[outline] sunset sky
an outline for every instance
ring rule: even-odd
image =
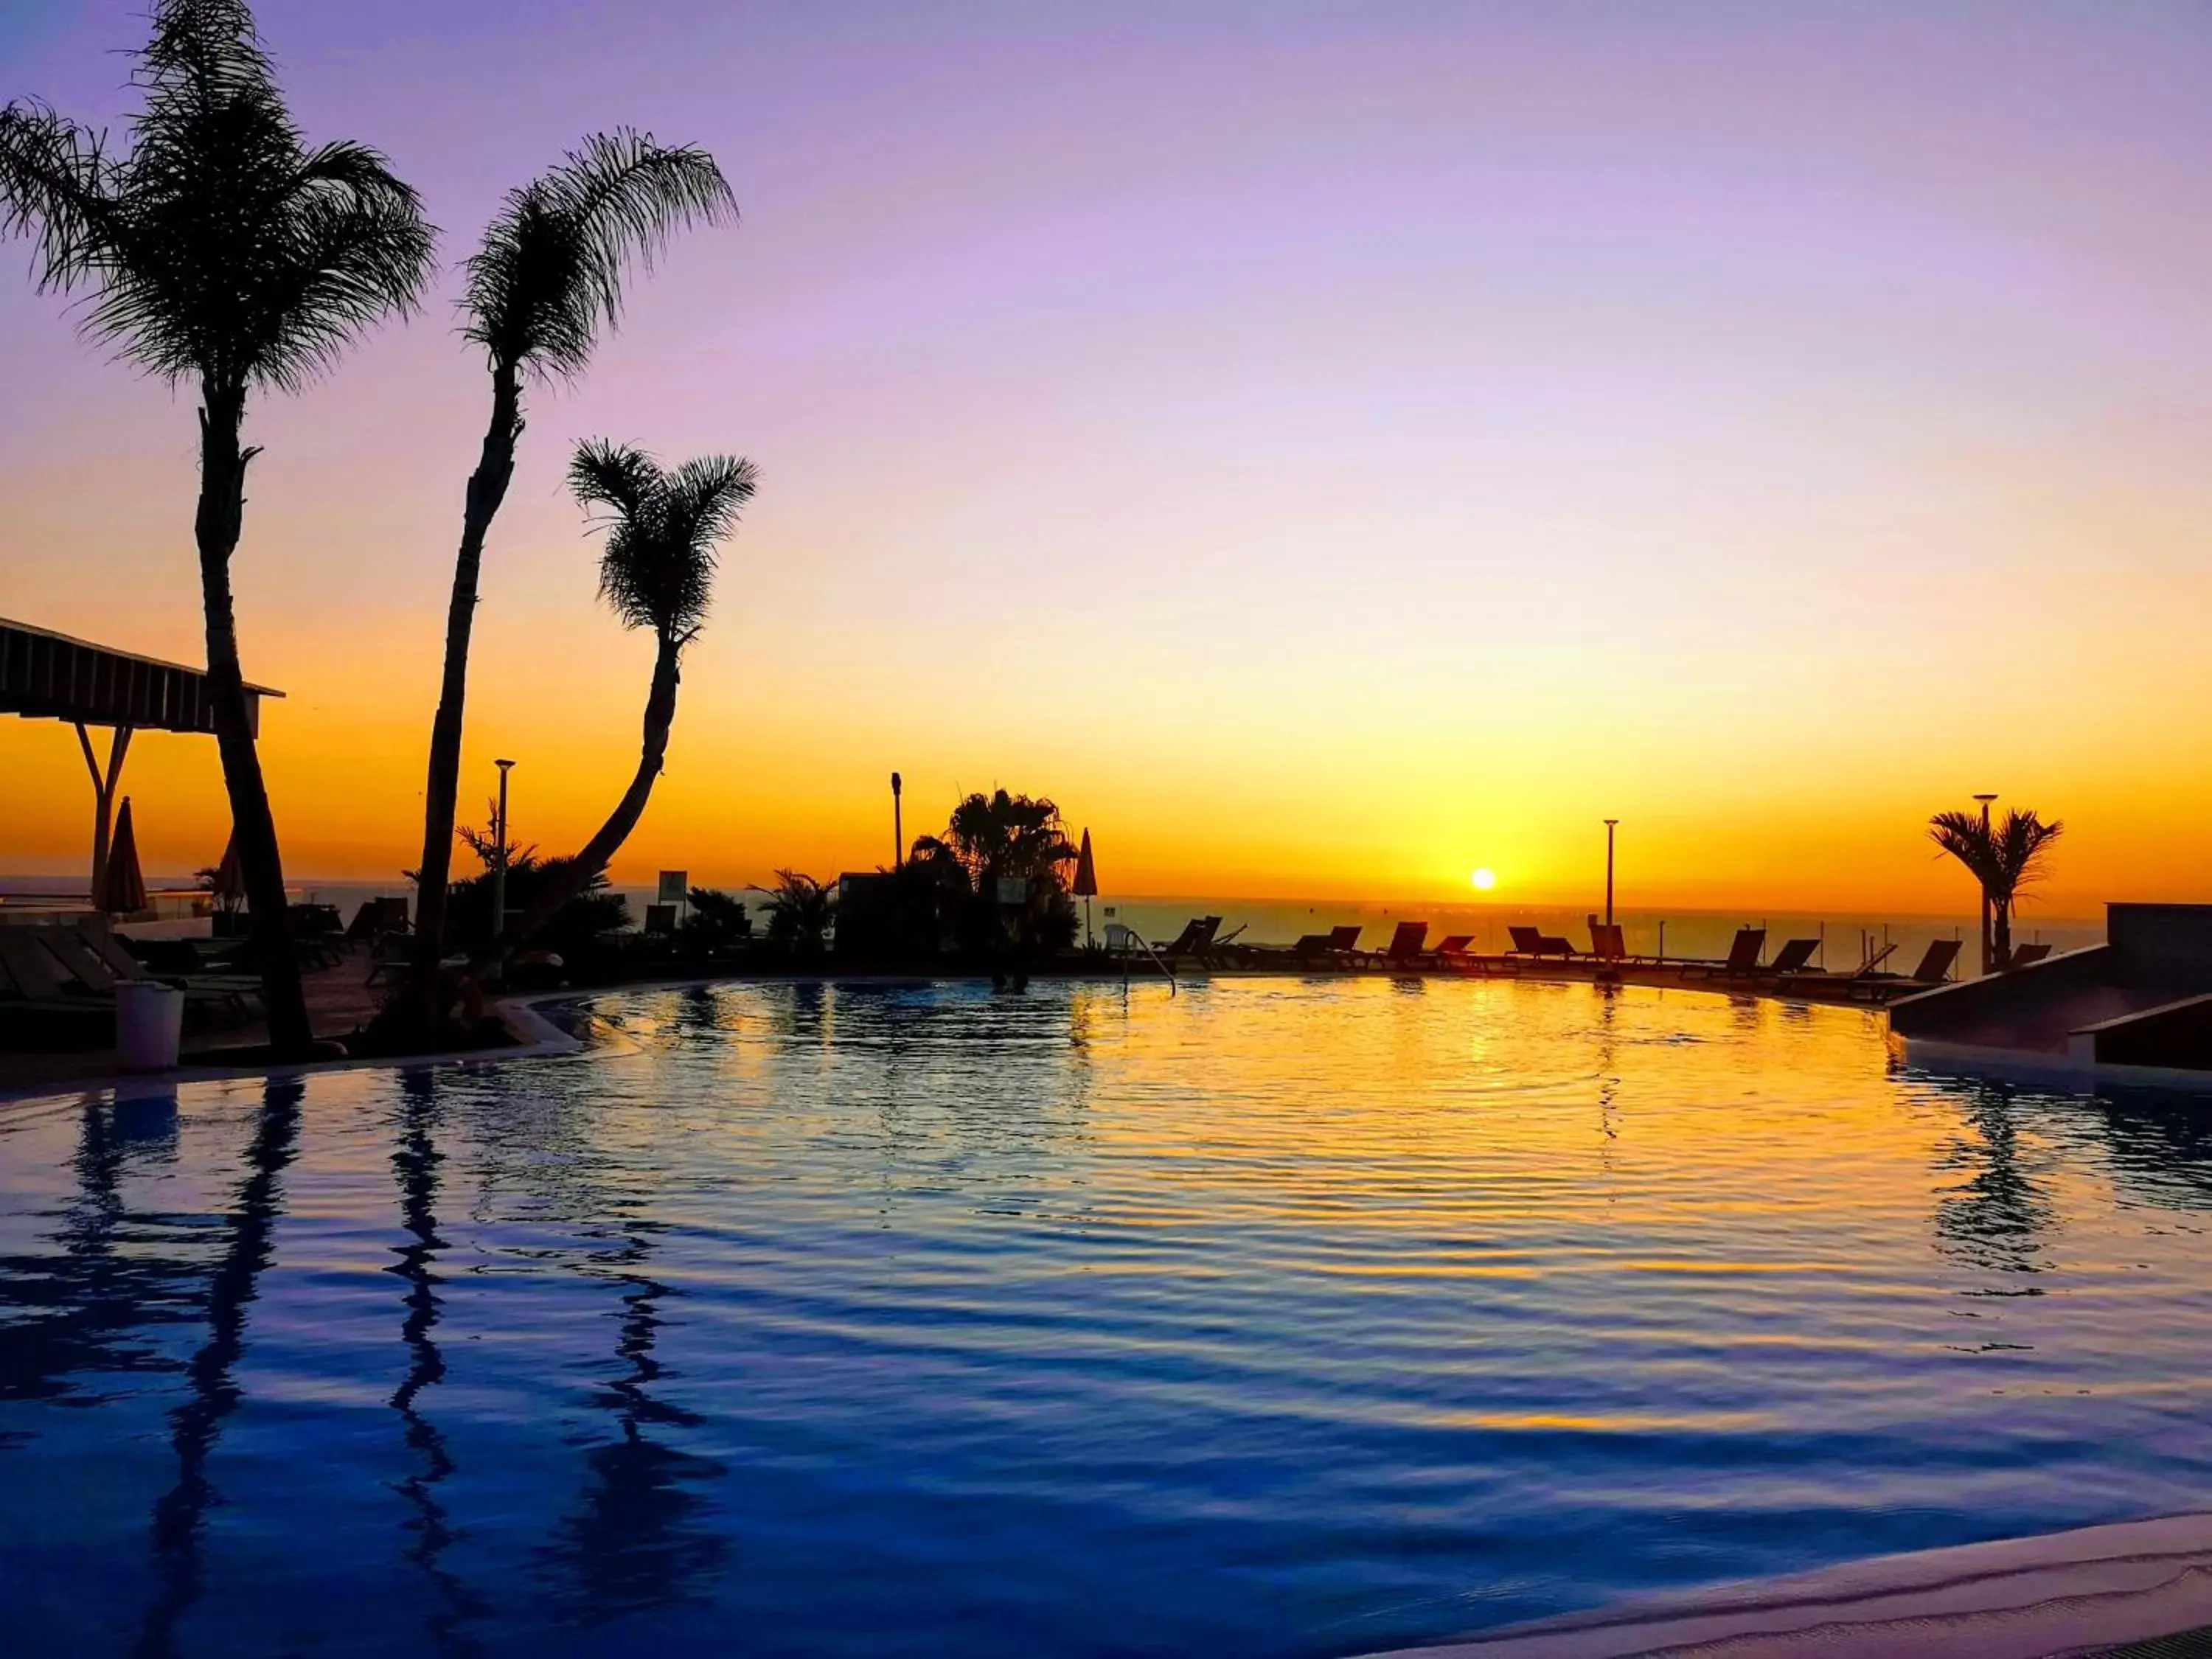
[[[1047,792],[1097,836],[1106,885],[1129,893],[1466,896],[1474,866],[1497,870],[1498,902],[1577,902],[1601,870],[1602,817],[1623,818],[1625,892],[1639,902],[1959,908],[1967,896],[1919,826],[1984,787],[2069,823],[2047,904],[2076,914],[2110,896],[2212,900],[2212,12],[2199,5],[1149,3],[727,3],[726,0],[264,0],[256,8],[308,136],[371,142],[423,193],[449,264],[465,256],[498,199],[590,131],[627,122],[716,153],[744,221],[681,239],[582,382],[533,394],[517,478],[489,549],[473,669],[463,817],[480,822],[495,755],[515,756],[517,831],[555,851],[580,842],[629,780],[652,652],[595,603],[595,553],[560,477],[578,439],[749,454],[763,481],[686,672],[669,769],[617,878],[677,865],[717,884],[869,866],[890,855],[886,775],[904,772],[910,836],[978,787]],[[487,413],[483,364],[453,334],[450,278],[424,315],[384,329],[305,396],[262,400],[237,587],[249,676],[285,689],[263,741],[291,878],[386,878],[412,860],[459,501]],[[82,342],[13,243],[0,253],[0,616],[197,663],[193,404]],[[143,9],[133,0],[43,0],[0,9],[0,91],[113,122]],[[66,727],[0,721],[0,872],[67,873],[86,863],[91,791]],[[146,735],[128,772],[149,870],[211,863],[226,833],[213,741]]]

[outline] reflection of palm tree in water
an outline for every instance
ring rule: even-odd
[[[151,1540],[161,1587],[136,1649],[141,1656],[172,1653],[176,1624],[200,1592],[202,1529],[214,1492],[205,1469],[223,1423],[242,1398],[231,1374],[243,1349],[246,1309],[255,1297],[258,1277],[271,1259],[283,1173],[295,1158],[303,1085],[295,1080],[270,1083],[247,1157],[248,1174],[238,1190],[231,1221],[229,1243],[209,1281],[206,1306],[210,1337],[185,1368],[189,1396],[171,1413],[171,1439],[179,1465],[177,1483],[154,1507]]]
[[[139,1248],[118,1253],[116,1237],[131,1221],[119,1189],[135,1148],[132,1136],[94,1102],[83,1109],[75,1166],[80,1193],[53,1235],[59,1258],[40,1251],[0,1256],[0,1309],[6,1310],[8,1338],[0,1344],[0,1400],[56,1400],[80,1392],[74,1377],[167,1369],[165,1361],[136,1336],[147,1325],[177,1317],[198,1278],[170,1255]]]
[[[1934,1221],[1938,1246],[1964,1265],[1988,1271],[2030,1273],[2042,1270],[2043,1237],[2056,1224],[2056,1208],[2025,1167],[2012,1095],[2003,1085],[1988,1083],[1962,1084],[1963,1121],[1974,1135],[1955,1139],[1939,1160],[1939,1169],[1967,1172],[1964,1180],[1939,1192]]]
[[[402,1221],[410,1239],[392,1268],[407,1285],[402,1334],[410,1358],[407,1373],[389,1402],[401,1417],[409,1449],[421,1463],[397,1488],[414,1511],[405,1524],[413,1541],[404,1554],[429,1580],[435,1598],[425,1622],[434,1641],[445,1652],[468,1653],[478,1650],[462,1627],[486,1610],[483,1602],[443,1565],[443,1555],[456,1537],[436,1491],[454,1469],[443,1435],[416,1407],[422,1390],[445,1378],[444,1359],[432,1336],[441,1305],[434,1264],[447,1243],[438,1233],[436,1212],[438,1170],[444,1158],[434,1141],[436,1081],[430,1073],[412,1073],[402,1078],[404,1105],[392,1165],[399,1187]]]
[[[662,1301],[680,1293],[644,1273],[651,1251],[649,1223],[627,1226],[624,1244],[611,1264],[616,1281],[625,1286],[617,1352],[627,1370],[594,1395],[592,1404],[614,1413],[621,1437],[586,1454],[588,1483],[575,1510],[560,1525],[540,1559],[554,1582],[550,1597],[563,1617],[590,1624],[704,1597],[706,1582],[720,1570],[728,1541],[702,1525],[708,1500],[695,1488],[724,1473],[724,1465],[649,1439],[647,1428],[685,1429],[702,1419],[649,1391],[668,1375],[653,1352],[663,1320]]]

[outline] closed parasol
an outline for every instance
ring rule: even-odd
[[[1087,827],[1083,831],[1072,890],[1075,896],[1085,897],[1085,945],[1091,943],[1091,900],[1099,890],[1097,878],[1091,834]]]
[[[135,837],[135,829],[131,799],[126,797],[122,802],[107,861],[100,908],[110,914],[128,915],[143,911],[147,908],[148,897]]]

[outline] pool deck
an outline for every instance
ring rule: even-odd
[[[2198,1632],[2212,1623],[2212,1515],[2202,1513],[2106,1525],[2032,1537],[1873,1559],[1804,1574],[1715,1587],[1502,1631],[1462,1641],[1398,1651],[1390,1659],[1625,1659],[1657,1654],[1753,1659],[2035,1659],[2100,1655]],[[2176,1644],[2172,1652],[2212,1650]]]

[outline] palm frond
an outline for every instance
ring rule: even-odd
[[[668,532],[674,539],[711,550],[733,531],[742,512],[756,493],[758,474],[748,459],[724,456],[698,458],[680,465],[668,478]]]
[[[113,238],[112,166],[104,154],[104,136],[70,122],[42,103],[13,103],[0,111],[0,235],[28,235],[33,241],[40,291],[67,290],[93,268]]]
[[[663,641],[681,646],[702,625],[710,602],[717,544],[733,531],[740,511],[756,489],[756,472],[749,461],[732,457],[702,457],[665,473],[652,456],[634,447],[596,439],[580,446],[571,463],[570,489],[581,505],[608,509],[593,525],[608,533],[601,555],[600,594],[627,627],[652,628]]]
[[[666,483],[654,459],[635,447],[618,445],[605,440],[589,440],[580,445],[572,459],[568,476],[571,492],[581,505],[609,507],[616,520],[641,526],[657,520]]]
[[[602,327],[619,324],[624,277],[632,262],[648,271],[677,229],[736,216],[734,197],[710,154],[695,146],[660,146],[651,136],[626,129],[591,136],[558,167],[509,193],[477,252],[467,260],[462,333],[501,361],[540,374],[572,375],[586,367]]]
[[[155,100],[171,96],[200,98],[214,94],[253,93],[274,88],[274,70],[260,41],[258,27],[246,0],[158,0],[149,16],[153,27],[148,45],[140,52],[134,79]]]
[[[258,383],[294,389],[327,367],[339,350],[379,317],[414,307],[430,274],[433,231],[422,219],[418,200],[373,149],[345,143],[309,150],[286,107],[241,0],[161,0],[134,78],[145,94],[125,157],[109,156],[101,139],[40,106],[11,106],[0,120],[0,192],[6,229],[33,235],[44,288],[88,293],[81,326],[159,375],[238,392]]]
[[[1985,824],[1978,813],[1952,810],[1932,817],[1929,833],[1939,848],[1965,866],[1992,902],[2008,902],[2021,886],[2043,878],[2051,845],[2063,831],[2063,821],[2042,822],[2034,811],[2014,808],[1996,823]]]
[[[2044,878],[2048,874],[2048,862],[2051,844],[2063,834],[2063,821],[2042,822],[2034,811],[2015,809],[2009,811],[1995,836],[2006,869],[2011,877],[2011,891]]]

